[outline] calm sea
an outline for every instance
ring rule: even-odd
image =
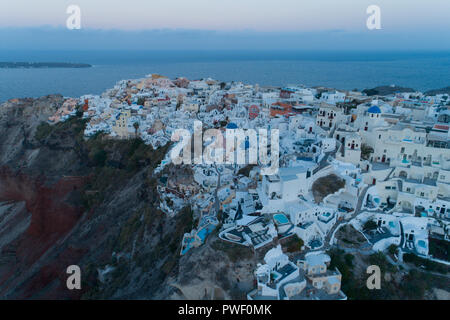
[[[150,73],[157,73],[172,77],[184,76],[193,79],[209,77],[224,81],[241,81],[254,84],[280,86],[294,84],[303,84],[309,86],[321,85],[341,89],[361,89],[393,84],[412,88],[423,91],[450,86],[450,52],[352,52],[242,51],[147,51],[64,51],[59,52],[29,51],[2,51],[0,55],[0,61],[53,62],[76,62],[93,64],[94,68],[82,69],[0,69],[0,102],[15,97],[35,97],[53,93],[76,97],[85,94],[100,94],[106,89],[112,87],[118,80],[142,77]]]

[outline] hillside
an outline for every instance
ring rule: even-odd
[[[425,91],[425,95],[429,95],[431,96],[439,94],[450,94],[450,86],[447,87],[438,89],[430,90],[426,92]]]
[[[85,120],[75,117],[65,122],[51,126],[43,122],[64,101],[62,96],[55,95],[34,99],[13,99],[0,106],[0,133],[2,140],[0,147],[0,297],[12,299],[32,298],[37,299],[123,298],[148,299],[192,296],[192,285],[197,293],[213,289],[218,295],[229,298],[232,287],[229,282],[236,277],[227,254],[213,251],[208,244],[199,250],[194,250],[180,260],[179,253],[182,236],[192,228],[192,213],[189,207],[172,219],[158,210],[159,201],[153,169],[159,164],[168,147],[155,150],[138,140],[108,140],[101,134],[85,141],[83,135]],[[82,272],[82,291],[69,291],[65,286],[67,277],[66,268],[72,264],[80,265]],[[229,269],[228,273],[221,273],[222,281],[228,287],[216,288],[217,267]],[[201,262],[220,261],[218,265]],[[203,270],[201,278],[197,270]]]
[[[361,92],[368,94],[366,95],[370,96],[379,95],[383,96],[404,92],[416,92],[416,90],[415,89],[402,87],[396,86],[390,86],[386,85],[384,86],[380,86],[370,89],[366,89]]]

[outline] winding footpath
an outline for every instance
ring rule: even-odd
[[[358,199],[358,201],[355,209],[354,212],[349,219],[338,221],[330,230],[325,238],[325,242],[324,246],[321,247],[320,250],[326,250],[330,248],[333,244],[331,243],[331,239],[334,234],[335,234],[336,230],[340,228],[341,226],[346,224],[351,220],[357,216],[361,211],[362,205],[368,189],[371,186],[366,186],[362,191]]]

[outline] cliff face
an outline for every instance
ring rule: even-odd
[[[61,237],[69,232],[81,215],[81,210],[75,206],[65,203],[67,195],[82,184],[82,179],[67,180],[57,176],[53,176],[53,180],[60,180],[52,185],[45,185],[46,175],[44,168],[49,164],[42,163],[39,156],[41,149],[30,142],[30,138],[34,133],[38,124],[52,113],[55,108],[61,104],[64,99],[60,96],[48,96],[36,100],[30,99],[11,100],[0,107],[0,135],[2,139],[0,146],[0,282],[0,295],[6,297],[20,286],[25,284],[27,278],[34,277],[31,270],[43,256]],[[10,297],[25,297],[28,293],[21,293]]]
[[[131,269],[134,262],[129,253],[131,249],[136,250],[141,246],[135,238],[140,230],[150,227],[140,222],[146,214],[157,224],[165,218],[155,210],[157,198],[150,181],[152,169],[159,161],[164,152],[155,152],[139,142],[125,142],[105,141],[101,137],[96,141],[84,141],[81,136],[85,121],[76,118],[66,123],[50,126],[41,124],[63,103],[63,96],[54,95],[35,99],[13,99],[0,106],[0,229],[0,298],[56,298],[107,297],[121,296],[116,292],[122,285],[119,280],[113,290],[98,281],[97,270],[108,264],[115,270]],[[66,268],[72,264],[80,265],[82,272],[82,291],[70,291],[65,286],[67,277]],[[96,163],[98,152],[104,154],[108,163]],[[155,284],[161,283],[165,278],[161,277]],[[120,275],[117,270],[113,280]],[[118,252],[118,258],[112,253]]]
[[[188,206],[173,218],[168,217],[158,209],[160,201],[156,190],[157,178],[152,173],[167,151],[167,146],[155,150],[138,140],[121,141],[108,139],[102,135],[86,140],[82,137],[86,121],[76,116],[65,122],[50,126],[44,122],[64,100],[62,96],[55,95],[34,99],[17,99],[9,101],[0,106],[0,239],[0,299],[97,299],[124,298],[128,299],[229,298],[244,298],[253,285],[252,272],[257,258],[247,249],[226,247],[214,234],[209,237],[207,243],[180,258],[180,244],[184,233],[191,231],[195,219]],[[82,290],[68,290],[66,268],[73,263],[81,268]]]
[[[5,278],[0,278],[0,282],[10,282],[14,280],[10,276],[13,271],[17,273],[19,266],[27,267],[32,265],[41,258],[43,254],[72,229],[83,213],[79,207],[66,203],[67,197],[71,192],[83,184],[83,178],[69,179],[62,179],[54,185],[46,187],[41,182],[23,174],[13,172],[4,167],[0,171],[0,202],[8,203],[7,207],[17,203],[23,204],[17,212],[2,216],[2,234],[11,241],[4,241],[0,242],[1,253],[7,253],[14,256],[14,262],[2,266],[5,270]],[[26,229],[16,232],[16,238],[9,236],[11,230],[15,230],[14,226],[23,225],[23,218],[29,219]]]

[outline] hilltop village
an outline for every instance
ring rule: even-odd
[[[171,79],[154,74],[141,79],[121,81],[99,96],[87,95],[78,99],[67,98],[61,108],[47,120],[52,124],[66,120],[78,112],[88,121],[84,134],[86,139],[102,132],[110,139],[140,139],[155,149],[168,144],[173,148],[180,142],[172,138],[177,130],[184,129],[194,134],[194,121],[200,121],[205,129],[214,128],[220,131],[258,129],[279,130],[279,168],[274,175],[261,174],[262,164],[207,164],[200,162],[178,165],[173,163],[169,152],[156,170],[159,175],[160,210],[173,217],[188,205],[194,212],[196,227],[184,236],[179,255],[185,255],[203,244],[211,233],[216,232],[224,243],[249,247],[256,251],[270,248],[255,271],[255,288],[247,294],[247,299],[347,299],[341,288],[342,275],[338,269],[330,267],[330,258],[326,251],[339,243],[336,235],[349,225],[366,240],[373,252],[395,248],[394,257],[402,261],[404,253],[448,265],[450,258],[434,250],[435,243],[447,243],[450,239],[450,97],[446,94],[428,96],[418,92],[398,92],[386,96],[370,95],[357,91],[338,91],[330,88],[301,86],[263,87],[236,82],[222,82],[211,79],[191,80],[184,78]],[[298,244],[299,257],[288,256],[280,243]],[[253,140],[247,139],[233,151],[252,149]]]

